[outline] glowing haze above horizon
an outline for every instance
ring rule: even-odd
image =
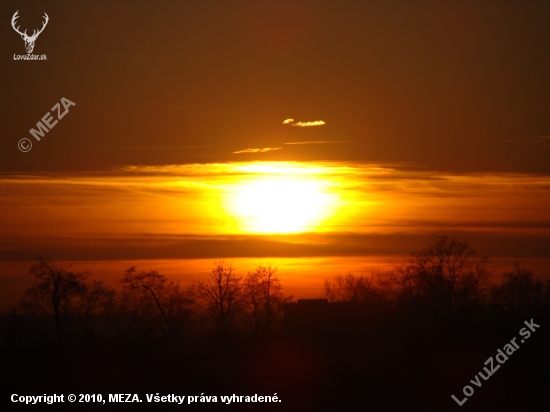
[[[242,274],[265,263],[279,266],[282,279],[305,297],[318,294],[324,277],[347,271],[366,272],[404,257],[427,243],[432,235],[456,235],[492,259],[497,272],[518,260],[535,269],[536,275],[550,279],[550,75],[550,3],[543,1],[382,1],[219,1],[159,2],[131,1],[76,3],[69,8],[56,2],[22,3],[3,1],[0,20],[8,23],[17,9],[21,27],[39,27],[45,11],[51,20],[36,42],[34,54],[47,54],[47,61],[12,61],[11,55],[24,53],[23,41],[8,24],[3,25],[2,112],[0,151],[0,288],[3,297],[22,288],[30,260],[40,256],[71,263],[110,279],[136,261],[145,269],[164,269],[185,281],[208,273],[214,260],[234,261]],[[28,132],[63,96],[76,104],[59,123],[38,142]],[[26,137],[34,140],[31,152],[20,153],[16,143]]]

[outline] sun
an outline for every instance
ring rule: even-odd
[[[253,233],[294,233],[314,231],[334,212],[337,197],[329,191],[328,185],[324,182],[316,180],[314,176],[279,176],[263,176],[238,182],[229,190],[225,201],[227,212],[236,219],[239,229],[244,232]]]

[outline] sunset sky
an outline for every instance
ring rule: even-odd
[[[25,289],[29,264],[37,255],[68,263],[106,279],[118,279],[129,265],[161,270],[186,282],[207,274],[216,260],[234,262],[241,275],[261,264],[278,265],[280,277],[297,297],[318,295],[324,278],[350,270],[359,273],[387,266],[426,245],[432,235],[455,235],[468,241],[480,254],[489,256],[497,275],[518,260],[544,279],[550,278],[550,7],[549,1],[208,1],[133,1],[82,2],[4,1],[0,7],[2,120],[0,131],[0,299],[7,301]],[[13,55],[26,54],[24,43],[9,23],[19,10],[18,25],[30,32],[42,26],[44,11],[50,20],[36,41],[34,55],[47,54],[47,61],[15,61]],[[28,131],[64,97],[77,104],[38,142]],[[17,147],[23,137],[32,140],[32,150],[23,154]]]

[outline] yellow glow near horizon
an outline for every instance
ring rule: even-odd
[[[225,204],[227,212],[236,219],[239,229],[244,232],[255,233],[295,233],[315,230],[326,219],[333,213],[338,203],[338,197],[328,190],[328,185],[312,176],[305,176],[299,172],[294,174],[291,170],[285,169],[285,175],[278,176],[280,170],[262,170],[268,175],[243,181],[232,186],[227,193]]]
[[[52,233],[59,239],[102,239],[118,237],[149,239],[151,235],[173,240],[172,236],[203,236],[292,234],[315,233],[368,233],[389,234],[398,232],[423,233],[477,230],[505,233],[546,234],[550,207],[550,178],[536,175],[498,174],[482,174],[470,175],[408,170],[370,165],[313,162],[243,162],[237,163],[131,167],[108,174],[73,174],[67,173],[0,176],[0,226],[6,239],[35,239],[51,239]]]

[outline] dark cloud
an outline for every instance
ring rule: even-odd
[[[351,234],[320,234],[288,235],[276,237],[234,235],[230,236],[152,235],[143,235],[128,237],[83,239],[58,237],[44,238],[3,238],[0,247],[0,261],[29,261],[39,256],[65,261],[108,260],[187,259],[214,259],[256,257],[340,257],[362,256],[366,257],[393,256],[397,259],[405,258],[414,250],[424,247],[429,241],[432,235],[454,235],[468,242],[481,254],[496,258],[524,259],[529,258],[550,259],[550,250],[546,245],[550,244],[550,234],[501,233],[497,231],[448,229],[435,228],[431,230],[425,229],[414,233],[406,232]]]

